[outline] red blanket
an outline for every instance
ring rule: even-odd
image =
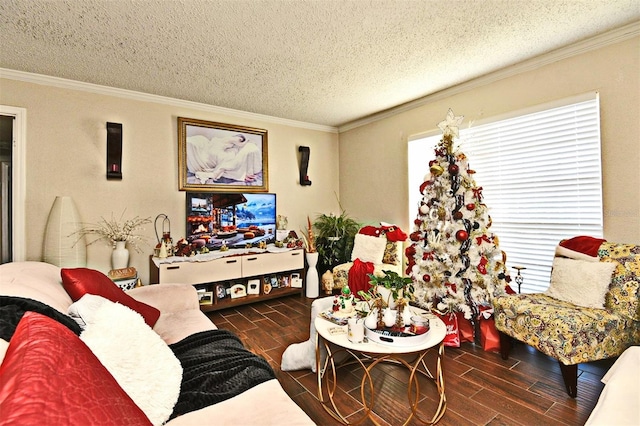
[[[367,293],[372,286],[369,284],[370,280],[367,274],[372,274],[374,270],[374,265],[370,262],[363,262],[359,259],[354,259],[353,266],[349,269],[348,278],[348,284],[352,294],[357,297],[358,292],[362,290]]]

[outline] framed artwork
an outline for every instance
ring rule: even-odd
[[[251,294],[256,295],[260,293],[260,279],[249,279],[247,283],[247,294]]]
[[[266,276],[264,276],[262,280],[263,282],[263,294],[269,294],[272,290],[272,286],[270,283],[270,278]]]
[[[276,275],[272,275],[269,279],[269,282],[272,288],[279,288],[279,283],[278,279]]]
[[[290,276],[290,283],[291,287],[296,288],[301,288],[303,287],[303,283],[301,277],[299,273],[292,273]]]
[[[242,284],[235,284],[231,286],[230,291],[230,295],[231,299],[234,299],[247,296],[247,292],[246,287]]]
[[[268,192],[268,144],[267,131],[263,129],[178,117],[178,148],[179,190],[199,191],[250,192]]]
[[[289,275],[285,275],[283,276],[279,276],[279,287],[290,287],[290,279]]]
[[[209,305],[213,304],[213,292],[204,292],[199,294],[199,304],[202,305]]]
[[[217,299],[224,299],[227,295],[226,288],[224,284],[220,284],[216,285],[216,295]]]

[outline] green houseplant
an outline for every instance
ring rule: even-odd
[[[396,302],[401,298],[411,300],[413,296],[414,287],[412,278],[400,276],[399,274],[394,271],[386,270],[379,274],[368,274],[373,291],[376,292],[382,296],[387,305],[391,305],[391,301]],[[380,294],[386,291],[382,290],[383,289],[388,290],[388,295]]]
[[[412,278],[400,276],[398,273],[390,270],[385,270],[380,273],[368,274],[370,281],[371,289],[366,293],[361,290],[358,294],[362,299],[366,301],[369,307],[369,311],[366,315],[365,323],[370,328],[374,327],[381,328],[385,326],[389,327],[395,322],[396,327],[401,328],[408,323],[411,313],[410,311],[405,311],[409,303],[413,298],[414,287]],[[405,319],[405,314],[409,315]]]
[[[340,264],[349,262],[354,243],[354,238],[360,228],[360,224],[355,220],[349,217],[343,209],[340,215],[328,214],[322,214],[315,219],[313,226],[316,231],[316,248],[319,255],[319,263],[318,267],[320,274]]]

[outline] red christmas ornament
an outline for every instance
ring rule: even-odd
[[[462,219],[463,215],[463,213],[459,211],[458,211],[453,214],[453,218],[456,220],[458,220]]]
[[[483,256],[480,260],[480,262],[477,267],[478,270],[481,274],[486,275],[487,271],[486,266],[488,264],[488,260],[487,258]]]
[[[467,240],[469,236],[469,235],[466,231],[462,230],[460,230],[456,232],[456,239],[461,242]]]
[[[474,203],[470,203],[466,205],[467,210],[470,210],[471,211],[475,209],[475,205]]]
[[[426,282],[430,282],[431,277],[429,276],[431,275],[426,274],[424,275],[423,276],[423,281]]]
[[[459,173],[459,169],[458,165],[454,164],[450,164],[448,168],[449,173],[454,175]]]

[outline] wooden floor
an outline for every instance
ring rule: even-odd
[[[556,361],[521,343],[515,344],[509,360],[502,360],[498,353],[486,352],[472,343],[463,343],[461,348],[446,347],[444,369],[447,409],[438,425],[583,425],[596,403],[603,386],[600,380],[614,360],[579,365],[578,396],[574,400],[566,394],[560,371]],[[316,375],[309,370],[282,373],[280,366],[282,354],[288,345],[309,339],[310,304],[313,300],[293,295],[285,298],[209,313],[209,317],[220,328],[231,330],[238,334],[249,349],[267,359],[273,367],[282,386],[292,399],[319,425],[332,425],[339,424],[326,413],[316,398]],[[403,369],[385,364],[374,377],[376,389],[376,404],[374,411],[380,424],[400,425],[408,412],[406,384],[408,375]],[[354,421],[361,413],[358,371],[351,367],[345,367],[340,376],[339,408]],[[435,384],[425,379],[420,381],[420,414],[430,419],[435,402]],[[365,420],[364,425],[373,423]]]

